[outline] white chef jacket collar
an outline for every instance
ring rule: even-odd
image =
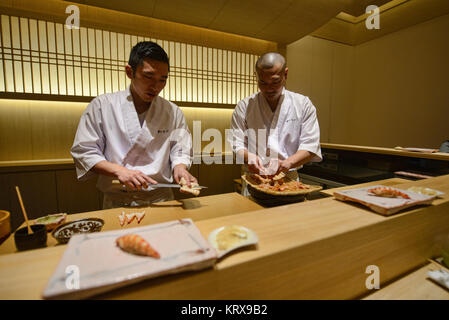
[[[264,95],[260,91],[259,94],[261,95],[264,102],[263,104],[267,107],[272,114],[277,113],[279,109],[282,104],[285,97],[285,85],[282,90],[281,94],[279,98],[279,100],[275,110],[273,111],[270,106],[267,100]]]

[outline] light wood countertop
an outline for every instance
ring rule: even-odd
[[[411,151],[398,150],[394,148],[376,147],[366,146],[350,145],[327,143],[321,143],[321,148],[325,148],[342,150],[362,152],[381,154],[410,157],[438,160],[449,161],[449,153],[442,153],[438,152],[434,153],[410,152]]]
[[[236,192],[224,194],[170,201],[159,203],[154,203],[150,207],[134,208],[118,208],[88,212],[76,214],[71,214],[67,216],[67,222],[87,218],[99,218],[105,221],[102,231],[114,230],[124,228],[131,228],[185,218],[190,218],[194,221],[198,221],[223,216],[230,215],[262,209],[263,207]],[[128,225],[121,227],[117,216],[123,211],[126,213],[145,211],[146,215],[139,225],[135,220]],[[17,252],[14,240],[14,236],[12,233],[0,247],[0,255]],[[53,247],[57,245],[57,242],[50,233],[48,233],[47,242],[47,247]],[[24,222],[21,227],[25,226]]]
[[[406,183],[410,182],[410,180],[399,178],[389,178],[391,179],[387,179],[381,180],[368,182],[366,183],[358,184],[357,187],[365,187],[375,185],[395,186],[399,184]],[[347,186],[329,189],[319,191],[321,192],[319,193],[325,194],[331,196],[333,196],[333,192],[338,191],[352,189],[355,187],[352,185],[348,186]]]
[[[194,222],[205,237],[215,228],[230,224],[240,224],[254,230],[259,237],[258,247],[238,251],[218,261],[214,268],[198,272],[191,272],[152,279],[104,294],[99,298],[124,299],[352,299],[369,293],[365,286],[367,265],[377,265],[381,271],[381,284],[391,281],[423,264],[432,254],[435,237],[449,233],[449,175],[401,184],[402,189],[412,185],[433,187],[446,193],[442,199],[436,199],[432,206],[422,206],[388,217],[381,216],[364,207],[329,198],[202,220]],[[58,246],[0,256],[0,299],[39,299],[48,280],[58,264],[65,247]]]
[[[365,146],[351,145],[328,143],[321,143],[321,148],[325,148],[343,150],[373,153],[420,158],[449,161],[449,153],[441,153],[439,152],[433,153],[409,152],[409,151],[398,150],[393,148],[377,147]],[[61,159],[53,159],[31,160],[0,161],[0,167],[28,166],[49,165],[74,164],[73,159],[69,158],[65,158]],[[213,155],[203,153],[202,156],[221,157],[232,157],[233,153],[224,153]],[[194,157],[198,157],[200,155],[195,153]]]
[[[373,289],[373,293],[363,298],[363,300],[449,300],[449,290],[444,288],[431,280],[427,275],[427,272],[431,270],[438,270],[432,264],[428,264],[415,271],[377,290]]]
[[[0,162],[0,168],[17,167],[31,166],[54,165],[61,165],[74,164],[73,158],[62,158],[60,159],[50,159],[28,160],[1,161]],[[233,157],[233,153],[226,152],[222,153],[213,154],[205,153],[200,154],[198,153],[194,154],[193,164],[197,163],[199,161],[199,157],[211,157],[211,159]]]
[[[31,160],[27,160],[5,161],[0,161],[0,167],[11,167],[30,166],[51,165],[71,164],[75,164],[74,163],[73,159],[68,158],[66,159],[53,159]]]

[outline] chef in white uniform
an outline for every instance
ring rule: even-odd
[[[189,185],[197,180],[188,171],[192,161],[192,138],[182,111],[173,103],[158,96],[168,80],[169,62],[166,52],[156,43],[147,41],[136,44],[131,51],[126,73],[132,82],[127,90],[98,96],[89,104],[81,117],[71,151],[76,167],[78,180],[84,180],[99,174],[97,186],[104,194],[103,208],[149,205],[154,202],[174,199],[170,188],[157,188],[152,191],[141,190],[157,183],[178,183],[183,176]],[[111,182],[118,179],[126,188]]]
[[[231,124],[232,134],[228,140],[237,156],[244,161],[243,173],[250,172],[266,175],[274,175],[284,171],[292,179],[298,179],[297,169],[309,161],[320,162],[322,158],[320,144],[320,131],[315,108],[309,98],[300,94],[286,90],[285,86],[288,70],[284,56],[277,53],[266,53],[260,57],[256,63],[256,70],[259,92],[238,102],[232,116]],[[242,194],[247,195],[246,185],[242,185]]]

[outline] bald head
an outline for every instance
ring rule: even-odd
[[[259,70],[270,69],[274,67],[279,65],[283,67],[282,68],[281,70],[285,70],[286,66],[286,62],[284,57],[281,54],[273,52],[269,52],[271,53],[266,53],[264,54],[260,57],[259,58],[256,63],[256,70]]]

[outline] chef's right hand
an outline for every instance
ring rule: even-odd
[[[260,174],[261,173],[265,171],[264,166],[262,161],[258,156],[253,154],[249,154],[248,157],[248,170],[252,173]]]
[[[140,190],[143,188],[147,188],[149,184],[157,184],[157,182],[140,171],[138,170],[132,170],[125,167],[121,167],[116,174],[119,181],[123,184],[128,188],[132,190]]]

